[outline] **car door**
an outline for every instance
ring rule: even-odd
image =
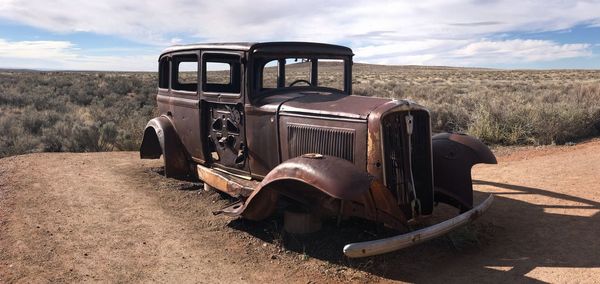
[[[245,129],[244,99],[242,84],[243,75],[241,63],[242,53],[232,52],[203,51],[201,55],[202,72],[201,97],[202,119],[203,123],[202,130],[206,144],[205,153],[208,162],[215,167],[223,169],[236,174],[249,175],[249,167],[247,161],[247,151]]]
[[[160,113],[167,116],[173,124],[179,138],[182,143],[186,153],[194,160],[204,160],[204,154],[202,149],[200,131],[199,96],[198,89],[199,51],[188,51],[173,53],[160,59],[160,76],[159,91],[157,96],[157,100]]]

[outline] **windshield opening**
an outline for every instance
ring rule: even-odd
[[[255,82],[258,93],[263,93],[278,90],[282,90],[290,88],[318,88],[331,91],[345,92],[345,60],[336,58],[283,57],[277,58],[258,58],[256,61],[255,75],[256,74]]]

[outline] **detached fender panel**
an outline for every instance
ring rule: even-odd
[[[472,166],[479,163],[496,164],[497,160],[489,148],[479,140],[468,135],[452,133],[443,133],[432,136],[432,142],[434,177],[434,189],[436,201],[446,203],[458,208],[463,211],[473,208],[473,193],[471,173]]]
[[[165,174],[167,177],[187,175],[189,171],[188,166],[188,161],[183,147],[176,131],[168,117],[163,116],[152,119],[148,122],[144,131],[144,135],[140,149],[140,157],[143,159],[158,159],[162,153],[165,169]]]
[[[360,170],[350,162],[336,157],[313,154],[308,154],[303,156],[287,160],[271,170],[246,201],[237,213],[248,219],[255,220],[261,220],[271,215],[275,209],[277,201],[280,195],[284,195],[299,202],[310,205],[311,203],[316,206],[318,199],[331,197],[342,200],[358,200],[370,189],[371,177],[365,172]]]

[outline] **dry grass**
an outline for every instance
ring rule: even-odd
[[[155,113],[156,74],[152,73],[47,72],[0,72],[0,137],[0,157],[35,152],[45,152],[70,151],[75,152],[125,150],[138,150],[144,125]]]
[[[506,71],[500,70],[422,67],[379,66],[356,64],[354,68],[354,93],[359,95],[378,96],[400,99],[410,99],[428,107],[432,112],[432,123],[435,131],[450,131],[465,132],[478,137],[491,144],[515,145],[526,144],[561,144],[599,135],[600,129],[600,71],[569,70],[559,71]]]
[[[413,100],[429,108],[432,113],[432,123],[435,131],[452,131],[465,132],[478,137],[490,144],[515,145],[560,144],[600,135],[600,71],[567,70],[561,71],[512,71],[435,67],[389,66],[354,64],[353,94]],[[156,73],[45,72],[0,72],[0,157],[31,152],[50,151],[84,151],[137,150],[145,123],[156,114]],[[330,86],[342,86],[337,80],[341,68],[332,62],[319,67],[320,80]],[[302,63],[289,69],[288,75],[292,78],[304,78]]]

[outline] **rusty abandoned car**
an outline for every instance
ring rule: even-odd
[[[160,116],[148,121],[140,150],[141,159],[163,159],[165,176],[193,175],[205,183],[205,188],[219,190],[240,200],[219,212],[254,220],[264,219],[283,207],[295,208],[289,212],[303,212],[313,219],[355,217],[366,219],[406,233],[409,224],[427,219],[439,201],[457,207],[460,214],[443,222],[418,230],[383,239],[348,244],[342,249],[348,257],[363,257],[397,250],[443,234],[474,219],[492,204],[492,195],[474,208],[471,168],[476,163],[496,163],[496,159],[488,147],[475,138],[463,134],[447,133],[432,135],[429,110],[413,102],[352,95],[352,50],[346,47],[328,44],[293,42],[268,42],[183,45],[168,48],[159,56],[159,79],[157,99]],[[291,217],[283,222],[301,222]]]

